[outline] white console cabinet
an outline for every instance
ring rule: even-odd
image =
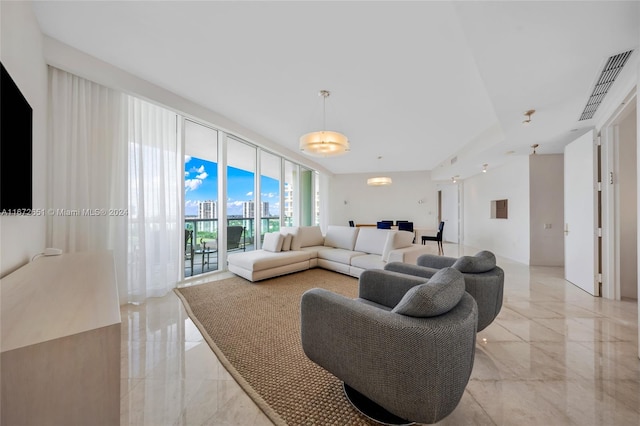
[[[1,375],[1,425],[118,425],[120,420],[120,371],[121,321],[113,254],[109,251],[99,252],[86,252],[40,257],[0,280]]]

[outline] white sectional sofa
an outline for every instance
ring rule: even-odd
[[[265,234],[262,250],[234,253],[228,255],[228,270],[253,282],[310,268],[319,267],[357,277],[366,269],[383,269],[387,262],[401,262],[415,264],[419,255],[429,253],[429,249],[424,246],[412,243],[414,236],[412,232],[369,228],[362,228],[342,226],[329,226],[326,235],[322,235],[319,226],[304,226],[300,227],[283,227],[280,232]]]

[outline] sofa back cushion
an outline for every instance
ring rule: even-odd
[[[344,226],[330,225],[327,230],[324,240],[324,246],[344,249],[349,250],[353,250],[355,245],[356,239],[360,228],[354,227]]]
[[[496,267],[496,259],[494,254],[489,251],[480,251],[474,256],[462,256],[456,260],[452,267],[463,273],[481,273],[490,271]]]
[[[405,231],[393,231],[388,233],[387,239],[385,243],[384,249],[382,255],[383,261],[388,262],[389,260],[390,252],[395,249],[405,248],[411,246],[413,242],[414,236],[413,232]]]
[[[263,250],[273,252],[280,252],[282,247],[284,236],[276,232],[271,233],[265,233],[262,248]]]
[[[449,311],[457,305],[465,292],[465,285],[464,278],[461,272],[452,268],[442,268],[431,277],[428,282],[411,288],[403,297],[397,305],[393,308],[392,312],[408,316],[422,318],[435,316],[443,314]]]
[[[388,233],[396,231],[380,229],[369,227],[362,227],[358,233],[354,250],[371,254],[383,255]]]
[[[300,226],[298,229],[297,238],[299,238],[300,243],[300,247],[322,246],[324,243],[324,239],[321,231],[319,226]]]

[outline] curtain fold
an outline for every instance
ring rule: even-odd
[[[121,303],[123,292],[126,288],[127,191],[126,159],[126,97],[120,93],[53,67],[49,67],[49,134],[47,150],[48,185],[47,198],[47,246],[60,248],[65,252],[112,250],[115,257],[117,279]]]
[[[162,296],[175,287],[179,278],[180,246],[182,227],[180,222],[179,193],[180,185],[178,153],[177,115],[168,110],[113,90],[50,66],[49,71],[49,141],[47,151],[48,183],[47,244],[67,252],[112,250],[115,257],[120,303],[142,303],[148,297]]]
[[[128,103],[129,155],[129,225],[128,252],[128,290],[129,302],[138,303],[149,297],[162,296],[175,287],[179,277],[180,244],[183,227],[180,220],[178,163],[177,114],[137,98],[129,97]]]

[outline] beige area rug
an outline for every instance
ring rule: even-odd
[[[324,288],[353,298],[357,296],[357,279],[321,269],[313,269],[254,283],[238,277],[175,290],[184,303],[188,313],[220,360],[249,395],[276,425],[376,425],[352,407],[344,395],[341,381],[308,359],[302,350],[300,336],[300,297],[306,290],[316,287]]]

